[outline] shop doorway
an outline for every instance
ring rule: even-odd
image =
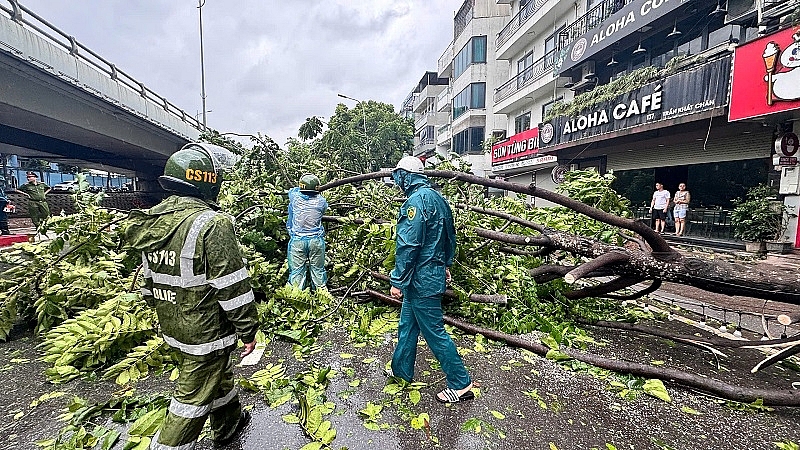
[[[666,167],[656,168],[654,171],[654,175],[655,179],[651,190],[655,190],[655,182],[659,182],[663,184],[665,190],[669,191],[674,197],[674,193],[677,191],[679,183],[687,183],[688,179],[688,166],[674,166],[670,167]]]

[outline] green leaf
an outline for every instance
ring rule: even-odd
[[[417,390],[410,390],[408,394],[410,402],[415,405],[418,404],[421,399],[421,395],[419,391]]]
[[[152,436],[160,427],[166,415],[167,411],[167,407],[163,407],[151,411],[145,414],[135,421],[128,431],[129,436]]]
[[[505,418],[505,416],[501,413],[495,410],[490,410],[490,412],[496,419],[500,420],[504,420]]]
[[[671,402],[671,398],[668,393],[662,381],[657,379],[648,379],[642,387],[645,393],[654,397],[662,400],[666,402]]]
[[[682,412],[689,414],[695,415],[699,415],[702,414],[698,411],[694,409],[687,406],[682,406],[681,409]]]
[[[297,415],[293,414],[286,414],[288,415],[283,415],[282,418],[285,423],[292,424],[298,424],[300,423],[300,419]]]

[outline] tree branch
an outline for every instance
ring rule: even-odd
[[[800,390],[772,390],[741,387],[699,375],[685,372],[680,370],[641,364],[622,360],[615,360],[571,349],[562,349],[561,351],[574,359],[602,368],[617,372],[672,382],[718,396],[732,401],[751,403],[759,399],[763,399],[763,404],[769,406],[800,406]],[[470,334],[480,334],[490,339],[504,342],[509,346],[523,348],[544,357],[551,350],[547,346],[526,340],[521,337],[479,327],[467,322],[444,315],[444,322]],[[366,291],[367,294],[388,304],[401,307],[403,302],[376,291]]]
[[[574,284],[577,280],[594,271],[601,268],[629,261],[630,259],[630,255],[618,252],[610,252],[602,255],[579,266],[568,273],[563,277],[568,284]]]

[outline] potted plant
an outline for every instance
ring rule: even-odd
[[[772,240],[766,241],[766,251],[772,253],[785,254],[790,252],[794,247],[794,243],[784,238],[784,233],[788,225],[789,213],[790,215],[788,208],[782,203],[775,201],[773,203],[773,207],[778,215],[779,215],[776,228],[776,233]]]
[[[739,198],[733,201],[734,207],[731,217],[734,228],[734,237],[745,241],[746,250],[751,252],[762,253],[766,251],[766,241],[774,240],[782,234],[783,217],[785,213],[785,206],[775,203],[776,191],[767,185],[762,184],[749,189],[744,199]]]

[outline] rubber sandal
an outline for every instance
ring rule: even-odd
[[[469,400],[474,398],[474,394],[472,390],[467,391],[459,396],[457,391],[450,388],[446,388],[438,393],[435,397],[438,402],[443,403],[457,403],[462,401]],[[440,396],[440,395],[446,398],[444,401]]]

